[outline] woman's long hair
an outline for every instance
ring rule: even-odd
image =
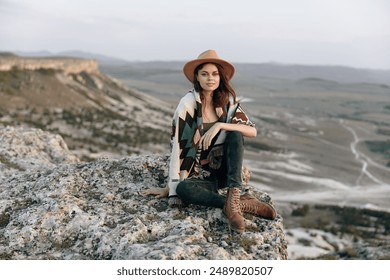
[[[213,64],[217,67],[220,78],[220,82],[218,88],[214,91],[213,98],[213,104],[215,108],[220,107],[225,108],[229,101],[229,96],[230,94],[233,98],[235,104],[236,102],[236,94],[226,77],[226,75],[221,65],[214,63],[210,63]],[[200,93],[201,100],[203,101],[203,92],[202,94],[203,89],[202,89],[200,84],[196,77],[197,77],[199,71],[204,65],[209,63],[209,62],[201,64],[197,67],[196,68],[194,72],[194,82],[193,80],[194,88],[195,90]]]

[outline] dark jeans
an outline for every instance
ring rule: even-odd
[[[242,184],[242,177],[241,179],[244,146],[242,133],[234,131],[228,131],[224,145],[224,156],[221,168],[218,171],[215,176],[204,180],[191,178],[185,180],[179,183],[176,190],[178,195],[184,203],[200,205],[212,207],[223,208],[226,198],[223,196],[218,194],[218,189],[226,187],[230,188],[237,187],[241,188]]]

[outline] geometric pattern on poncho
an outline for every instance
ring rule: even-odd
[[[191,170],[193,164],[197,149],[197,143],[194,143],[193,140],[195,132],[198,128],[197,126],[196,117],[195,118],[188,113],[187,113],[184,120],[181,118],[179,118],[179,135],[182,137],[179,140],[179,145],[181,152],[180,157],[182,161],[180,170],[187,170],[187,171]],[[195,110],[195,116],[197,115]]]

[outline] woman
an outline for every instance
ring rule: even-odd
[[[184,204],[194,204],[222,208],[229,221],[231,227],[241,233],[245,230],[245,222],[243,216],[243,211],[269,219],[275,219],[276,211],[270,204],[262,202],[249,195],[240,196],[242,184],[241,176],[243,156],[243,137],[256,137],[257,131],[254,124],[250,120],[237,102],[235,92],[229,83],[235,72],[234,65],[220,58],[214,50],[207,50],[199,55],[197,59],[187,62],[184,66],[183,71],[188,80],[195,85],[193,89],[182,98],[176,110],[172,121],[171,152],[169,169],[168,188],[161,192],[156,192],[152,190],[146,191],[145,194],[154,194],[158,197],[169,196],[169,206],[180,206]],[[222,188],[227,188],[227,196],[222,196],[217,191]]]

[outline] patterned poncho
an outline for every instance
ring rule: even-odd
[[[198,149],[203,132],[202,105],[199,93],[192,89],[181,99],[172,119],[171,146],[171,151],[168,182],[169,190],[169,196],[175,196],[177,184],[196,172],[196,166],[198,162],[197,157],[199,157]],[[233,104],[233,98],[231,97],[226,109],[226,113],[218,120],[229,123],[243,124],[254,126],[242,109],[239,103]],[[226,132],[221,129],[214,142],[214,146],[220,146],[224,143],[226,136]]]

